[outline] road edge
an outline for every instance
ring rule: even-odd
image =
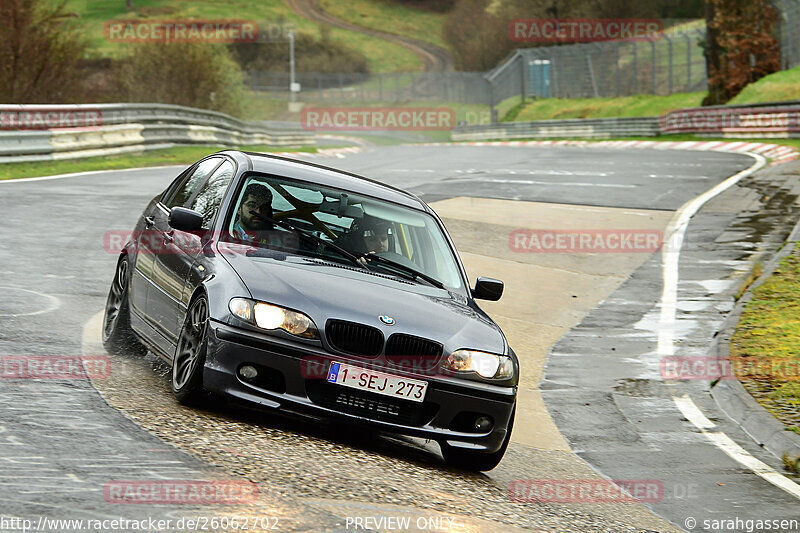
[[[764,407],[749,393],[738,379],[723,379],[712,386],[710,392],[719,408],[736,423],[760,446],[780,459],[786,454],[800,458],[800,435],[786,430],[786,426]],[[798,220],[791,233],[778,250],[766,251],[771,255],[761,276],[753,282],[742,297],[738,300],[715,337],[708,354],[710,358],[725,359],[730,356],[730,342],[746,305],[752,298],[754,290],[769,279],[777,267],[780,260],[790,254],[800,239],[800,220]],[[742,280],[740,287],[747,281]]]

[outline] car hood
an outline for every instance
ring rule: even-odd
[[[328,319],[338,319],[369,325],[382,330],[386,338],[394,333],[403,333],[433,340],[442,344],[446,353],[462,347],[497,353],[504,353],[506,348],[505,340],[498,326],[481,311],[471,306],[464,297],[446,290],[411,282],[404,282],[392,276],[370,274],[357,267],[297,256],[287,256],[281,260],[248,256],[241,254],[223,254],[242,279],[254,299],[283,306],[306,314],[323,330]],[[394,325],[386,325],[378,318],[385,315],[394,319]]]

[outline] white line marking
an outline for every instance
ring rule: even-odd
[[[185,168],[190,165],[166,165],[164,166],[143,167],[123,169],[115,169],[91,171],[87,171],[49,176],[24,178],[15,178],[0,180],[0,184],[50,180],[86,176],[94,175],[113,172],[126,172],[144,170],[148,170],[172,168],[178,167],[181,168]]]
[[[686,395],[682,397],[672,397],[679,409],[690,422],[701,430],[715,428],[715,424],[708,419],[699,409],[689,396]]]
[[[673,216],[664,232],[664,244],[662,251],[663,288],[660,305],[658,352],[662,357],[674,355],[674,334],[677,296],[678,270],[681,248],[685,232],[692,216],[708,201],[732,186],[742,179],[750,175],[766,165],[766,159],[762,156],[755,154],[748,154],[757,161],[750,167],[730,177],[704,193],[684,204]]]
[[[660,305],[658,352],[661,357],[672,356],[675,351],[674,340],[680,253],[684,235],[691,217],[708,201],[743,179],[766,165],[766,159],[759,154],[747,153],[757,161],[752,166],[730,177],[704,193],[684,204],[674,215],[667,227],[662,251],[663,289]],[[767,481],[800,499],[800,486],[785,477],[751,455],[724,433],[705,431],[716,426],[699,409],[689,396],[672,399],[684,416],[704,434],[715,445],[732,458]]]
[[[716,426],[706,418],[689,396],[685,396],[673,399],[679,409],[688,420],[694,424],[714,445],[721,449],[734,460],[770,483],[800,499],[800,486],[776,471],[768,465],[755,458],[723,432],[710,432],[705,430]]]
[[[448,179],[445,183],[463,182],[467,181],[472,182],[486,182],[493,183],[516,184],[541,185],[558,186],[580,186],[593,187],[616,188],[635,188],[639,186],[635,185],[613,184],[582,182],[570,182],[548,181],[524,180],[492,179],[470,178],[461,178],[457,179]]]
[[[16,287],[0,286],[0,291],[4,289],[16,290],[38,295],[43,297],[49,301],[49,305],[45,308],[37,311],[22,313],[0,314],[0,317],[9,317],[32,316],[47,313],[55,310],[59,308],[61,303],[57,297],[43,293],[31,290]]]

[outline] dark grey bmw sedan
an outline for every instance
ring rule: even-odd
[[[105,310],[103,342],[114,353],[143,353],[149,349],[172,365],[172,389],[177,400],[188,405],[218,394],[276,409],[337,418],[351,424],[367,424],[379,430],[436,440],[448,465],[485,472],[497,466],[509,443],[515,412],[520,363],[500,329],[476,303],[477,299],[498,300],[504,284],[492,278],[478,278],[472,289],[457,252],[440,219],[426,203],[410,193],[350,173],[305,162],[262,154],[227,151],[210,155],[185,170],[147,206],[120,255]]]

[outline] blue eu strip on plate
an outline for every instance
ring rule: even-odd
[[[335,383],[337,379],[338,373],[340,367],[340,363],[332,363],[329,372],[327,381]]]

